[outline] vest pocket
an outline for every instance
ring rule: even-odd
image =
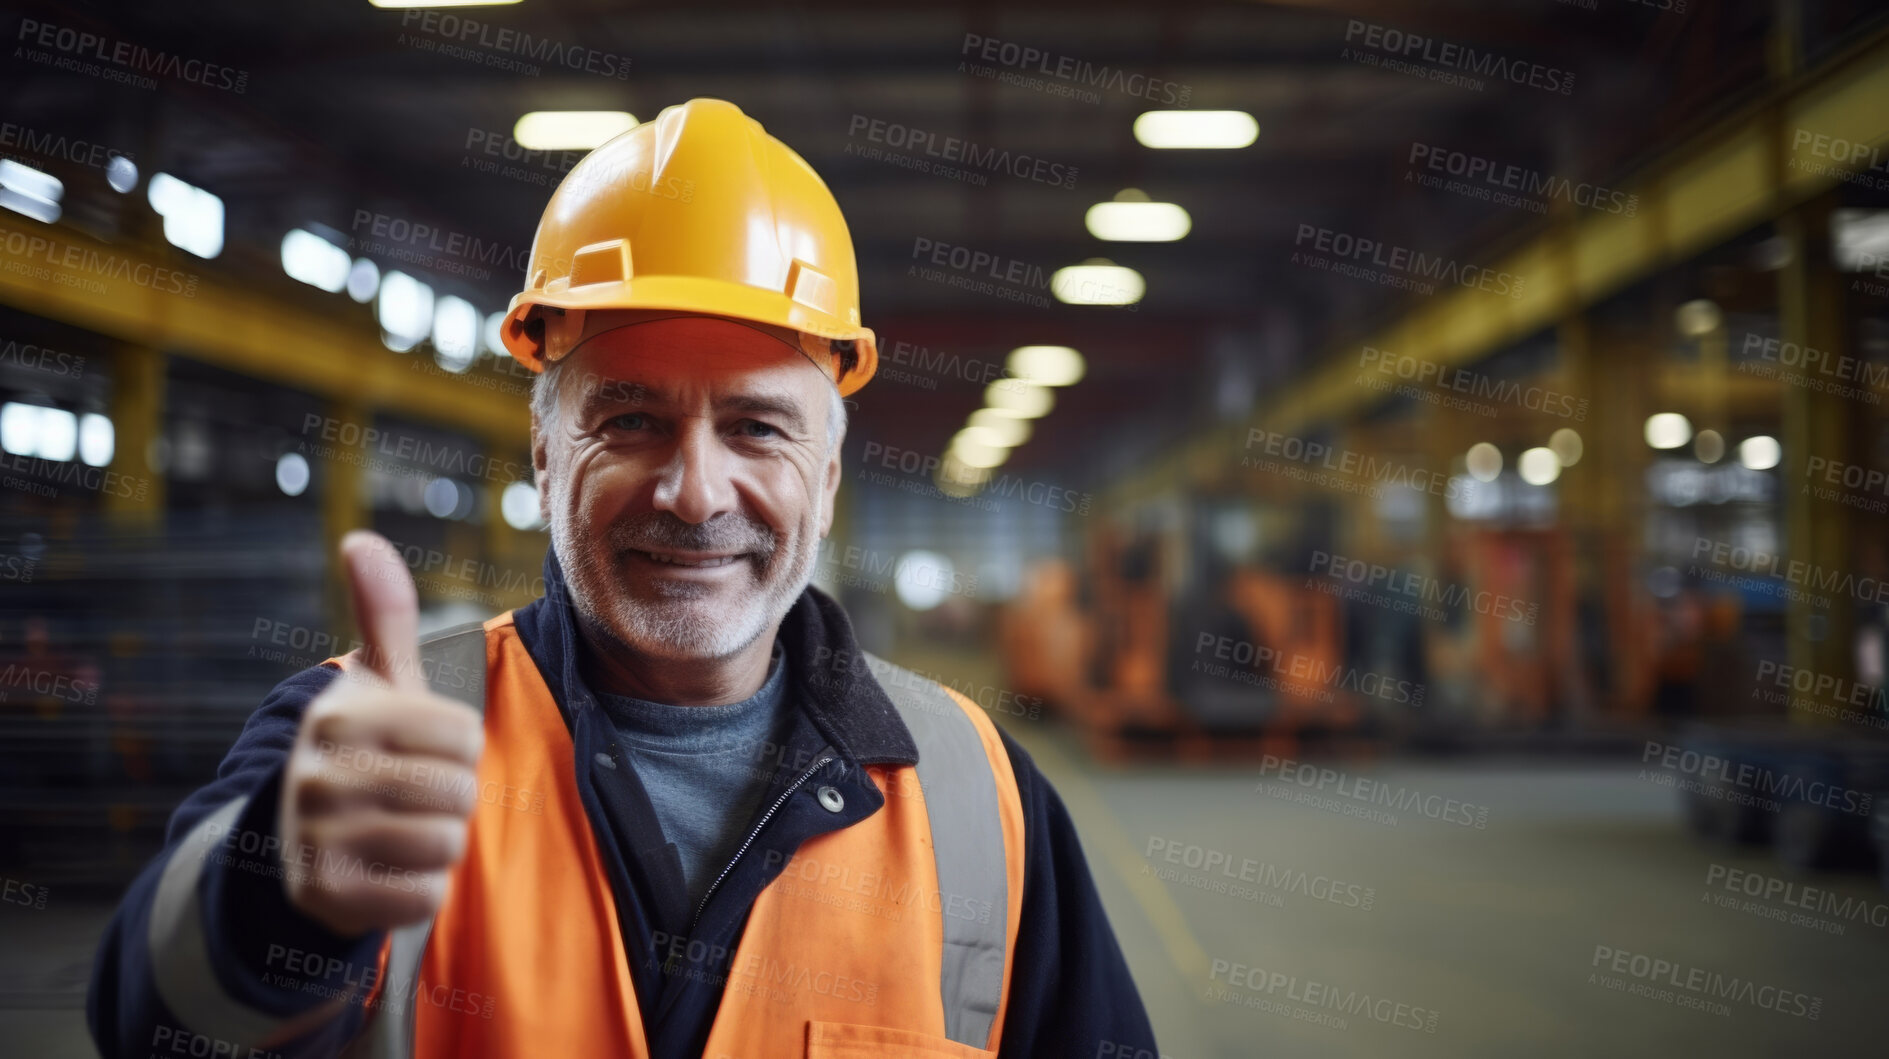
[[[806,1059],[945,1059],[976,1059],[996,1056],[998,1052],[979,1049],[942,1037],[895,1028],[816,1021],[809,1021],[807,1029]]]

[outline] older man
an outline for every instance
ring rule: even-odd
[[[533,371],[532,456],[552,537],[544,598],[516,611],[419,642],[414,587],[398,557],[380,537],[353,533],[341,547],[365,647],[284,680],[256,713],[212,782],[173,816],[168,847],[132,887],[102,944],[88,1015],[106,1054],[177,1055],[1097,1056],[1154,1054],[1151,1032],[1061,803],[1027,756],[965,697],[861,652],[843,610],[809,584],[838,490],[845,404],[877,364],[873,333],[860,326],[853,250],[835,202],[809,166],[727,102],[695,99],[591,152],[553,195],[505,331],[508,348]]]

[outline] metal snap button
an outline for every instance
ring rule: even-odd
[[[615,770],[618,764],[610,754],[603,752],[598,752],[594,755],[594,759],[598,765]]]
[[[830,812],[839,813],[844,807],[844,799],[838,790],[831,786],[821,786],[817,792],[817,797],[822,806]]]

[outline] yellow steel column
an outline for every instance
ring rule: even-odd
[[[1811,457],[1841,460],[1860,450],[1852,441],[1852,411],[1846,398],[1787,383],[1780,387],[1784,462],[1780,466],[1785,524],[1785,554],[1815,579],[1837,578],[1853,573],[1852,510],[1839,502],[1816,499],[1804,470]],[[1847,349],[1841,282],[1831,261],[1829,226],[1834,194],[1825,194],[1785,214],[1778,227],[1791,249],[1789,264],[1778,274],[1782,340],[1835,355]],[[1847,592],[1819,590],[1810,585],[1793,584],[1803,590],[1788,602],[1786,629],[1789,664],[1824,678],[1854,680],[1852,648],[1855,598]],[[1793,698],[1793,719],[1802,722],[1821,718],[1794,707],[1801,699]],[[1828,606],[1819,606],[1811,595],[1828,599]]]
[[[166,503],[165,478],[150,465],[153,443],[162,436],[167,360],[157,349],[131,343],[116,344],[111,355],[112,387],[108,414],[114,428],[114,453],[109,469],[115,479],[102,488],[104,507],[111,521],[125,527],[153,528],[161,522]]]
[[[320,494],[323,550],[328,574],[325,583],[329,629],[339,634],[343,630],[356,630],[351,609],[350,591],[340,564],[339,545],[342,537],[352,529],[371,527],[365,470],[353,460],[332,458],[310,460]],[[373,422],[366,406],[355,400],[342,399],[330,403],[325,413],[336,421],[335,437],[357,438]],[[336,445],[337,452],[345,446]]]

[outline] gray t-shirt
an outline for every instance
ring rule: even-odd
[[[754,696],[737,703],[715,706],[678,706],[601,693],[596,698],[613,723],[619,746],[649,795],[665,838],[678,848],[692,911],[739,845],[773,774],[774,752],[791,718],[782,650],[776,642],[767,678]]]

